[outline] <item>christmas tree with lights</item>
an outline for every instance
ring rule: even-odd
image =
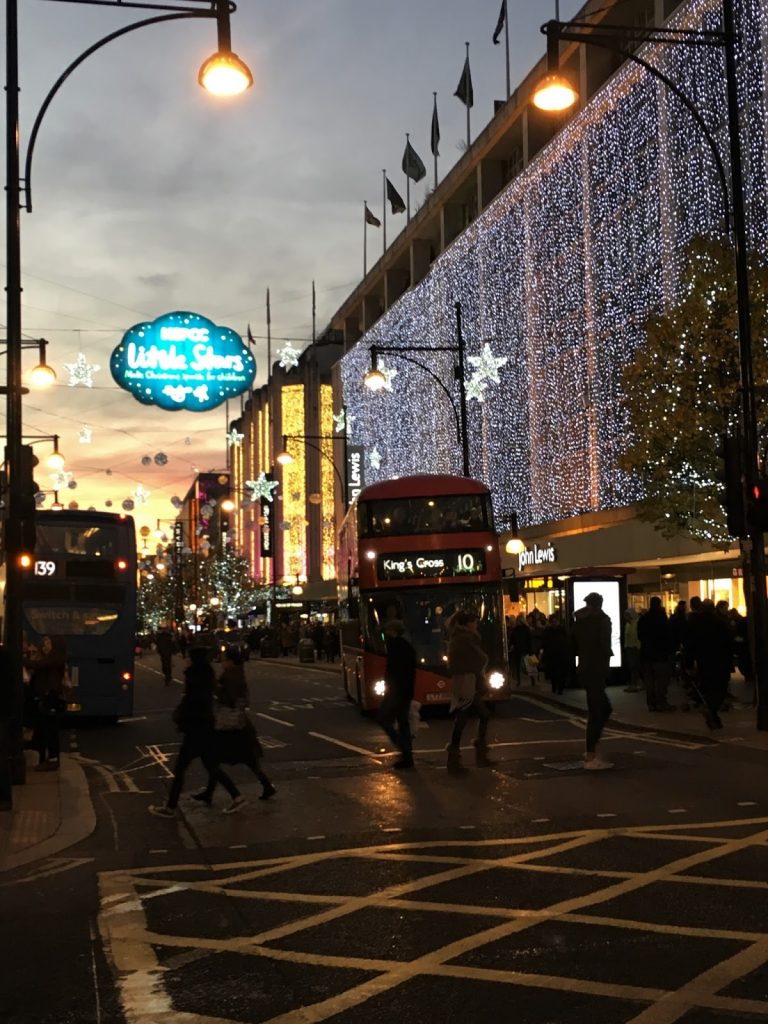
[[[644,496],[638,504],[639,518],[649,521],[667,537],[686,536],[704,544],[727,548],[734,543],[727,533],[718,477],[722,464],[717,451],[723,434],[734,432],[740,416],[740,369],[734,259],[732,249],[715,240],[699,238],[692,243],[681,282],[679,302],[647,321],[646,339],[622,374],[622,384],[631,440],[620,460],[620,467],[642,477]],[[753,362],[758,425],[763,449],[768,428],[768,350],[768,267],[754,256],[750,259],[750,288]]]

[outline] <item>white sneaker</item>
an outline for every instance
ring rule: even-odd
[[[584,761],[584,770],[598,771],[612,769],[614,764],[598,758],[587,760]]]
[[[224,808],[222,813],[227,814],[232,814],[241,810],[246,805],[246,799],[241,795],[233,799],[232,803],[228,807]]]

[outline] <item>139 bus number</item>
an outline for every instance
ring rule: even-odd
[[[55,575],[56,569],[56,563],[53,561],[48,560],[44,561],[35,561],[34,566],[34,575],[41,577],[49,577]]]

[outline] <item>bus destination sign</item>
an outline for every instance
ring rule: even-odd
[[[183,410],[201,412],[215,408],[251,387],[257,370],[254,357],[236,332],[228,327],[219,326],[199,314],[188,312],[176,312],[130,327],[111,355],[110,368],[116,383],[143,404],[154,405],[169,411]]]
[[[486,572],[485,555],[483,549],[456,549],[454,550],[411,552],[379,555],[377,561],[377,573],[378,579],[387,581],[428,578],[446,578],[479,575]]]

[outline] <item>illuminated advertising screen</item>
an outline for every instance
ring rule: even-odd
[[[151,322],[137,324],[129,329],[111,355],[110,368],[115,382],[143,404],[155,405],[167,410],[207,411],[251,388],[256,372],[255,359],[238,334],[230,328],[217,325],[199,314],[184,311],[166,314]]]
[[[611,619],[611,636],[612,656],[610,662],[612,668],[620,667],[622,663],[621,650],[621,614],[620,583],[616,580],[601,580],[573,579],[573,606],[574,612],[584,607],[584,598],[591,593],[599,593],[603,598],[602,610]]]

